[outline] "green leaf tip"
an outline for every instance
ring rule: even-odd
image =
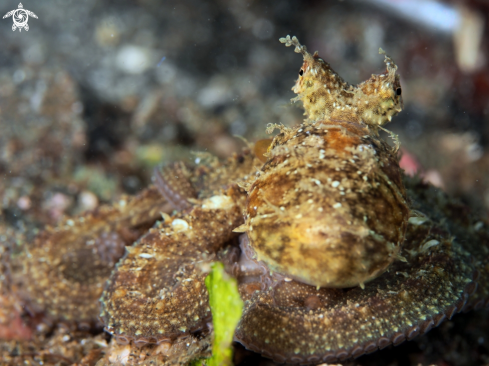
[[[232,366],[232,342],[235,329],[241,317],[243,308],[243,302],[240,297],[238,290],[237,280],[228,275],[224,269],[224,265],[220,262],[214,262],[211,267],[211,271],[205,279],[205,283],[209,293],[209,301],[213,319],[214,334],[214,338],[212,350],[212,357],[205,363],[209,366]]]

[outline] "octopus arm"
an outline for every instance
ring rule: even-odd
[[[365,288],[337,289],[318,288],[294,281],[282,281],[254,293],[246,303],[243,316],[236,332],[237,339],[248,348],[280,362],[297,363],[308,363],[327,362],[352,358],[381,349],[391,344],[396,345],[426,332],[458,312],[489,305],[487,274],[488,231],[481,227],[476,234],[469,223],[458,224],[453,220],[446,225],[448,217],[447,208],[454,204],[445,196],[441,197],[433,188],[408,181],[409,200],[416,209],[428,214],[431,219],[423,223],[410,224],[407,231],[405,246],[407,262],[397,261],[381,276],[366,284]],[[449,230],[455,230],[463,241],[455,240]]]
[[[165,200],[153,186],[132,198],[123,198],[113,206],[102,206],[95,210],[74,218],[68,218],[54,227],[49,227],[37,235],[31,243],[22,243],[20,254],[11,257],[9,276],[11,286],[15,294],[31,313],[42,313],[49,319],[75,321],[81,324],[92,324],[98,321],[98,308],[97,301],[102,291],[100,284],[107,280],[114,265],[123,254],[125,246],[130,244],[161,216],[160,212],[170,210]]]
[[[135,344],[158,343],[185,336],[205,328],[211,316],[208,300],[208,294],[204,282],[206,274],[203,270],[215,257],[215,252],[234,236],[232,229],[243,222],[241,207],[236,204],[243,193],[235,187],[231,187],[225,195],[214,196],[202,201],[188,212],[179,214],[154,227],[128,250],[126,254],[116,267],[101,300],[102,306],[101,316],[108,331],[114,334],[119,342],[126,343],[133,340]]]

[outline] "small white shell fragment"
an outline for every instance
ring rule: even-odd
[[[189,224],[184,220],[180,219],[176,219],[172,221],[172,226],[175,232],[179,232],[188,230],[189,226]]]
[[[333,188],[335,188],[339,186],[340,184],[340,182],[338,181],[333,181],[332,184],[331,184]]]
[[[229,196],[223,195],[219,195],[217,196],[213,196],[203,202],[202,207],[204,209],[228,209],[234,206],[234,202],[233,201]]]
[[[479,231],[482,227],[483,229],[484,223],[481,221],[477,222],[474,226],[474,230],[476,231]]]
[[[427,221],[429,219],[426,217],[410,217],[408,220],[409,223],[413,225],[417,226],[421,225]]]
[[[149,258],[153,258],[153,255],[146,253],[143,253],[139,254],[139,257],[148,259]]]
[[[103,339],[94,339],[94,343],[100,347],[104,348],[108,347],[108,346],[107,342]]]
[[[437,240],[433,240],[435,239],[431,240],[430,240],[423,245],[420,251],[423,252],[425,252],[430,248],[439,244],[440,242]]]
[[[128,345],[121,347],[117,347],[115,351],[111,353],[109,357],[109,361],[116,364],[126,365],[129,360],[130,352],[131,354],[131,349],[129,345]]]
[[[338,202],[339,203],[335,203],[332,207],[336,209],[342,207],[342,204]]]
[[[401,275],[405,277],[405,278],[409,278],[409,274],[406,272],[396,272],[396,275]]]
[[[155,352],[156,354],[169,355],[170,352],[169,351],[171,348],[171,343],[165,341],[156,347],[156,351]]]

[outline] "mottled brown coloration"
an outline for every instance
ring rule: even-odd
[[[137,345],[166,342],[190,335],[207,327],[210,317],[207,291],[204,284],[206,274],[200,268],[216,258],[216,252],[235,235],[232,230],[243,223],[243,212],[246,196],[245,191],[232,182],[247,186],[253,170],[262,164],[247,149],[240,155],[235,155],[223,163],[208,154],[198,154],[195,167],[178,164],[167,166],[163,175],[160,170],[155,170],[155,184],[165,197],[178,197],[178,204],[189,208],[184,212],[172,217],[167,216],[164,221],[153,228],[132,247],[117,266],[101,299],[102,309],[101,316],[109,332],[114,334],[119,343],[132,342]],[[183,187],[173,185],[176,177],[184,176]],[[194,190],[199,198],[189,197]]]
[[[247,228],[250,241],[260,263],[240,267],[241,293],[246,300],[244,313],[236,332],[236,338],[248,348],[280,362],[308,364],[347,359],[400,343],[428,331],[459,311],[489,306],[489,288],[487,280],[489,265],[489,240],[487,224],[473,219],[453,201],[438,191],[414,181],[409,181],[407,199],[396,156],[378,136],[376,126],[385,124],[403,105],[395,89],[388,91],[389,87],[400,88],[393,61],[386,57],[387,73],[383,76],[375,76],[358,87],[365,96],[366,109],[351,108],[359,105],[345,89],[354,90],[343,81],[316,54],[311,57],[295,38],[288,37],[280,40],[304,55],[304,66],[294,89],[302,100],[308,117],[305,123],[294,129],[281,128],[282,133],[275,138],[261,176],[252,184],[249,195]],[[334,289],[311,286],[265,272],[257,277],[255,270],[267,264],[290,277],[298,278],[297,273],[311,277],[334,268],[338,278],[349,277],[356,251],[349,250],[353,241],[351,231],[358,224],[348,216],[365,215],[369,234],[385,242],[396,242],[402,260],[391,263],[386,272],[366,284],[364,288]],[[313,230],[325,232],[325,238],[336,230],[342,234],[333,248],[340,253],[322,269],[315,262],[321,253],[310,254],[304,247],[316,240],[302,239]],[[347,201],[341,220],[334,214],[323,222],[317,219],[332,203],[327,200],[332,196]],[[345,184],[344,195],[327,192],[315,194],[328,178],[335,189]],[[381,251],[377,246],[364,257],[372,262]],[[406,201],[410,203],[412,211],[404,243],[404,233],[408,212]],[[249,290],[256,282],[268,284],[252,294]],[[360,167],[355,178],[350,164],[365,164],[368,168]],[[348,183],[357,194],[348,201]],[[364,270],[367,266],[358,261],[353,270]],[[318,150],[328,163],[318,163]],[[371,182],[367,190],[359,184]],[[252,268],[248,281],[246,274],[248,268]],[[343,210],[343,202],[335,208]],[[308,195],[298,198],[304,190]],[[252,261],[246,253],[246,263]],[[348,160],[354,153],[357,159]],[[298,225],[305,215],[303,226]],[[309,203],[309,209],[300,206]],[[306,265],[296,266],[306,260]],[[362,95],[357,89],[355,96]],[[325,126],[332,130],[324,132]]]
[[[489,226],[487,220],[475,214],[471,208],[455,199],[451,198],[437,188],[420,182],[416,182],[408,186],[409,190],[409,196],[412,197],[412,209],[423,212],[430,218],[444,223],[444,225],[456,242],[460,243],[463,248],[471,254],[471,263],[475,269],[474,276],[475,292],[472,294],[463,310],[466,311],[474,309],[479,309],[484,307],[489,308]]]
[[[106,350],[105,357],[98,361],[95,366],[117,365],[146,366],[156,366],[187,365],[192,361],[200,358],[209,357],[211,353],[212,338],[208,337],[198,337],[188,336],[177,339],[172,342],[166,342],[155,345],[148,345],[144,347],[133,347],[128,344],[121,344],[113,341]]]
[[[184,334],[192,333],[205,327],[210,318],[210,311],[207,292],[204,282],[206,274],[198,267],[215,259],[215,253],[235,235],[232,230],[243,222],[240,204],[244,197],[240,189],[232,186],[225,195],[213,196],[195,205],[189,213],[175,216],[156,226],[131,247],[127,248],[128,253],[117,266],[115,271],[101,300],[102,306],[102,317],[107,329],[123,342],[133,340],[140,344],[168,341]]]
[[[365,283],[383,272],[398,254],[403,240],[409,213],[397,158],[391,151],[390,147],[378,138],[370,135],[367,127],[354,123],[332,123],[321,121],[314,123],[307,122],[293,129],[282,128],[280,133],[274,140],[268,155],[268,160],[261,170],[260,175],[250,187],[248,200],[246,230],[258,259],[268,264],[271,270],[314,286],[329,287],[349,287]]]
[[[296,37],[288,36],[279,40],[287,46],[295,46],[295,52],[300,53],[304,56],[304,62],[299,72],[299,77],[292,90],[298,95],[293,101],[303,101],[305,113],[309,121],[327,120],[332,121],[344,121],[364,123],[372,127],[381,126],[391,121],[392,117],[402,110],[402,101],[399,77],[396,73],[397,67],[387,54],[384,59],[387,67],[385,74],[373,75],[370,79],[355,86],[349,84],[340,77],[316,52],[312,55],[308,53],[306,47],[300,44]],[[384,53],[381,49],[379,53]]]
[[[194,173],[190,179],[191,182],[197,190],[199,198],[204,199],[212,196],[221,194],[226,188],[235,183],[241,187],[246,189],[254,178],[255,172],[259,170],[263,163],[252,153],[252,149],[247,148],[240,154],[235,154],[223,162],[220,161],[215,157],[209,154],[199,154],[196,160],[197,165],[193,171]]]
[[[105,350],[107,346],[106,338],[104,334],[94,335],[87,331],[79,331],[69,330],[65,327],[60,326],[53,329],[49,336],[43,333],[35,332],[33,339],[21,341],[14,341],[2,340],[0,347],[0,365],[5,366],[32,365],[43,365],[58,366],[62,365],[83,366],[95,366],[96,363],[102,356],[101,352]]]
[[[55,227],[51,227],[37,235],[32,244],[25,244],[20,254],[12,254],[10,262],[11,288],[31,313],[42,313],[52,320],[66,320],[80,322],[96,322],[99,314],[97,300],[102,294],[103,284],[109,276],[112,269],[124,252],[124,246],[130,244],[153,224],[160,215],[160,211],[169,210],[168,204],[153,186],[134,198],[125,197],[112,207],[105,206],[77,218],[67,219]]]
[[[270,147],[273,140],[271,139],[262,139],[260,140],[259,140],[255,143],[253,151],[255,155],[261,162],[265,163],[267,160],[267,154],[269,147]]]
[[[187,198],[196,198],[197,194],[194,188],[189,181],[190,173],[184,164],[180,162],[179,162],[155,169],[153,175],[153,180],[161,194],[162,194],[175,209],[181,210],[188,209],[190,205]]]
[[[282,127],[270,145],[262,143],[222,162],[206,154],[198,154],[193,167],[178,163],[155,172],[155,185],[134,199],[65,222],[42,233],[20,255],[12,256],[11,275],[13,290],[31,310],[42,311],[55,319],[93,321],[102,284],[125,248],[127,252],[114,269],[101,299],[102,321],[120,344],[114,344],[99,365],[115,363],[188,362],[191,358],[208,355],[210,310],[204,281],[206,264],[215,259],[223,260],[227,270],[238,278],[240,293],[246,304],[235,337],[246,347],[281,362],[312,364],[356,357],[421,335],[459,311],[489,307],[489,229],[487,223],[472,216],[465,206],[417,180],[408,180],[405,188],[395,152],[378,135],[378,129],[402,108],[396,65],[386,56],[387,71],[353,88],[344,82],[316,55],[309,55],[294,37],[281,39],[304,55],[304,66],[294,89],[300,96],[309,119],[292,129]],[[169,208],[161,194],[182,211],[170,218]],[[233,232],[245,232],[238,248]],[[149,228],[161,212],[164,220]],[[124,246],[135,238],[140,238],[131,247]]]
[[[244,313],[236,333],[237,338],[248,348],[281,362],[312,364],[356,357],[414,337],[428,331],[456,313],[474,307],[489,306],[487,283],[481,282],[486,279],[489,248],[487,227],[474,234],[474,220],[466,226],[443,222],[447,215],[439,201],[435,206],[433,200],[437,196],[448,204],[451,200],[434,189],[411,180],[408,185],[410,202],[418,211],[427,213],[438,212],[419,220],[412,220],[408,228],[402,254],[407,258],[407,262],[395,261],[384,274],[360,288],[340,289],[317,288],[294,281],[272,280],[272,284],[262,291],[257,291],[246,301]],[[463,245],[449,232],[454,229],[465,239]],[[246,282],[249,287],[254,282]]]
[[[303,103],[307,120],[301,125],[291,129],[278,126],[282,132],[273,140],[267,154],[267,159],[258,178],[250,186],[245,229],[258,259],[268,264],[272,270],[311,285],[325,287],[348,287],[362,285],[381,274],[397,256],[404,238],[409,212],[397,157],[390,147],[378,137],[377,125],[385,125],[402,107],[402,99],[395,91],[400,87],[397,66],[386,56],[387,69],[385,74],[373,75],[371,79],[355,87],[348,85],[317,54],[311,55],[296,39],[288,37],[280,40],[288,46],[294,45],[297,52],[304,56],[304,63],[294,89]]]

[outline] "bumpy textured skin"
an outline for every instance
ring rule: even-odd
[[[314,286],[327,287],[352,287],[367,282],[381,274],[396,257],[404,238],[409,212],[397,158],[387,144],[369,133],[368,128],[357,123],[320,121],[315,123],[307,123],[292,129],[282,128],[280,134],[276,136],[268,152],[268,160],[261,169],[259,176],[250,187],[248,199],[246,231],[258,259],[268,264],[271,270]]]
[[[248,348],[280,362],[311,364],[346,359],[381,349],[391,344],[395,345],[424,333],[460,311],[474,308],[489,307],[489,296],[487,282],[489,255],[489,243],[487,225],[475,232],[477,221],[466,222],[463,226],[454,222],[446,223],[446,207],[456,203],[432,188],[412,180],[408,185],[410,201],[416,209],[429,215],[414,220],[409,224],[403,249],[407,262],[396,261],[379,277],[365,285],[365,290],[358,287],[347,289],[316,288],[296,281],[269,280],[270,285],[264,290],[255,292],[250,296],[248,288],[254,286],[253,282],[245,281],[240,289],[246,301],[243,317],[236,331],[236,338]],[[464,238],[463,244],[452,236],[452,229]],[[444,204],[431,205],[439,199]]]
[[[153,173],[153,181],[160,192],[175,209],[182,210],[190,208],[189,198],[196,198],[197,196],[195,189],[189,181],[189,177],[190,173],[184,164],[179,162],[162,167],[156,167]]]
[[[134,198],[124,197],[113,207],[105,206],[74,219],[67,219],[55,227],[49,227],[35,237],[33,242],[22,247],[22,253],[11,255],[10,266],[10,277],[12,290],[31,313],[42,313],[52,320],[65,320],[91,324],[97,322],[99,310],[97,300],[102,294],[103,284],[108,278],[115,264],[124,253],[124,248],[145,232],[161,216],[160,212],[171,210],[166,201],[153,186]]]
[[[349,84],[340,77],[316,52],[312,55],[308,53],[306,47],[300,44],[296,37],[288,36],[279,40],[287,46],[295,46],[295,52],[303,54],[304,62],[299,72],[299,77],[295,85],[292,89],[298,96],[292,101],[302,101],[308,120],[313,121],[321,120],[358,122],[373,126],[381,126],[391,121],[392,117],[403,109],[399,77],[396,73],[397,67],[389,57],[385,55],[386,73],[374,75],[369,79],[355,86]]]
[[[260,143],[254,151],[248,149],[223,163],[205,154],[198,156],[194,167],[173,164],[155,172],[154,186],[135,198],[62,223],[39,234],[33,243],[11,256],[9,265],[11,288],[32,312],[44,312],[54,320],[91,321],[96,317],[99,296],[109,271],[113,269],[101,299],[101,319],[121,345],[113,347],[115,353],[150,343],[161,343],[147,348],[156,354],[167,346],[161,342],[173,341],[179,354],[171,359],[176,363],[207,354],[209,341],[209,310],[203,270],[208,262],[217,259],[224,261],[228,271],[237,277],[245,309],[235,337],[246,347],[281,362],[312,364],[360,356],[424,333],[459,311],[489,307],[489,228],[487,223],[471,214],[469,208],[415,179],[402,182],[396,154],[378,137],[378,129],[402,108],[396,66],[386,57],[387,71],[356,87],[346,85],[318,55],[310,55],[297,39],[288,37],[281,40],[304,55],[303,70],[294,88],[305,106],[307,119],[301,126],[282,130],[271,142]],[[336,271],[336,281],[354,278],[363,288],[317,288],[316,272],[304,267],[316,266],[313,256],[299,244],[310,233],[320,236],[335,235],[345,239],[337,242],[336,256],[348,268]],[[183,210],[171,218],[169,202]],[[239,247],[234,232],[248,232],[249,237],[242,235]],[[306,278],[312,286],[290,278]],[[146,354],[143,347],[130,355]],[[152,225],[162,215],[165,221]],[[187,345],[196,342],[201,345],[193,348]],[[268,152],[263,156],[264,146],[269,145]],[[138,237],[133,246],[123,248]],[[124,249],[126,253],[114,268]],[[287,252],[280,243],[289,245]]]
[[[402,102],[397,66],[386,56],[387,71],[356,86],[347,85],[317,54],[310,55],[296,38],[288,36],[280,40],[288,46],[295,45],[295,52],[303,54],[304,62],[293,90],[299,95],[294,100],[302,100],[307,118],[304,123],[291,129],[279,126],[281,133],[273,139],[268,151],[267,160],[249,191],[246,225],[244,229],[259,260],[265,262],[274,271],[314,286],[343,288],[362,285],[381,274],[397,256],[404,238],[409,213],[397,155],[378,135],[378,127],[386,123],[402,109]]]
[[[474,272],[473,283],[477,285],[476,291],[470,296],[469,300],[462,311],[467,311],[484,307],[489,308],[489,226],[487,220],[482,218],[474,213],[471,208],[465,205],[459,201],[450,197],[435,187],[418,182],[408,184],[409,192],[409,196],[412,197],[412,208],[425,213],[429,217],[439,222],[443,223],[446,230],[450,232],[452,238],[471,254],[471,265],[475,268]]]
[[[206,275],[199,266],[214,259],[217,251],[236,234],[231,231],[243,221],[239,202],[245,197],[239,188],[232,186],[225,195],[212,197],[194,206],[189,213],[177,215],[154,227],[131,247],[127,248],[127,253],[117,266],[115,271],[101,300],[102,306],[101,315],[107,330],[115,335],[120,342],[135,341],[139,344],[150,343],[158,343],[203,329],[210,318],[210,311],[207,292],[204,282]]]
[[[288,46],[295,45],[296,52],[304,54],[304,63],[294,89],[305,106],[306,122],[291,130],[283,128],[270,146],[267,160],[260,175],[250,188],[245,229],[248,234],[251,255],[244,250],[240,263],[248,263],[238,274],[242,283],[240,290],[246,302],[242,319],[236,331],[236,338],[248,348],[280,362],[312,364],[356,357],[414,337],[429,330],[457,312],[489,305],[487,278],[489,267],[489,243],[487,225],[471,220],[467,210],[457,210],[455,202],[429,187],[416,182],[408,182],[409,193],[407,199],[394,150],[387,147],[378,136],[378,129],[402,108],[399,80],[394,62],[386,56],[387,71],[353,88],[341,80],[317,54],[310,55],[297,39],[288,37],[280,39]],[[325,280],[333,287],[349,287],[344,278],[359,279],[355,271],[368,273],[361,283],[378,275],[387,267],[387,271],[362,287],[338,289],[309,286],[303,282],[320,284],[319,276],[329,272]],[[322,257],[307,246],[320,240],[310,233],[329,240],[333,231],[340,239],[332,245],[334,260]],[[391,259],[401,250],[396,261],[375,272],[365,271],[378,254]],[[396,243],[391,252],[368,242],[368,233],[379,242]],[[267,264],[288,277],[303,280],[300,282],[272,274],[262,268]],[[355,229],[367,231],[363,241],[350,239]],[[342,196],[331,189],[333,179],[335,188],[344,187]],[[335,208],[346,210],[340,214],[330,208],[339,203]],[[354,166],[363,165],[355,177]],[[347,190],[350,186],[353,193],[350,201]],[[358,244],[373,251],[358,250]],[[360,145],[362,150],[376,153],[360,154]],[[249,264],[252,260],[260,261],[254,266]],[[458,242],[452,231],[463,240]],[[411,204],[410,214],[406,202]]]
[[[208,301],[208,295],[204,282],[207,273],[201,269],[217,258],[216,254],[233,238],[238,235],[232,231],[243,223],[243,209],[246,198],[246,191],[233,182],[239,181],[246,186],[246,180],[257,160],[248,150],[241,155],[235,155],[223,163],[208,155],[197,159],[199,164],[193,167],[174,164],[155,171],[155,182],[160,192],[168,198],[178,197],[178,205],[189,208],[173,217],[167,216],[131,247],[115,268],[101,299],[101,316],[107,330],[114,335],[119,343],[125,344],[131,342],[140,346],[149,343],[159,343],[173,341],[177,338],[187,336],[206,329],[211,316]],[[185,177],[184,190],[178,186],[172,189],[175,177]],[[198,198],[185,197],[185,192],[198,192]]]

